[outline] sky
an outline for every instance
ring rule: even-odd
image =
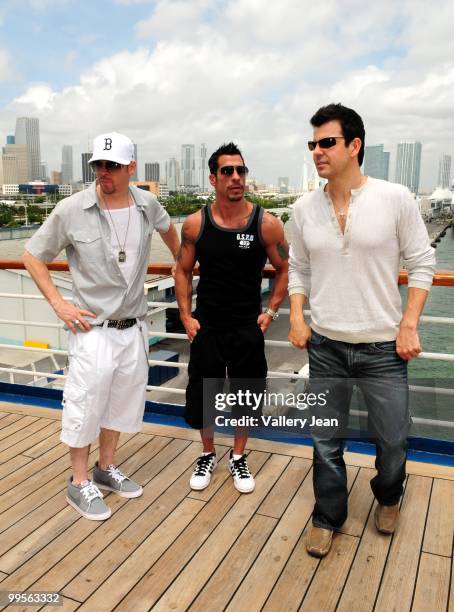
[[[80,154],[97,133],[121,131],[138,144],[139,174],[142,179],[144,161],[164,161],[170,156],[180,157],[181,143],[207,144],[209,154],[225,141],[237,141],[254,178],[275,185],[279,176],[288,176],[292,185],[300,185],[304,157],[310,158],[306,143],[312,136],[309,118],[322,105],[337,101],[354,108],[364,118],[367,144],[382,144],[391,152],[390,179],[394,178],[397,141],[422,141],[421,189],[430,191],[436,186],[440,153],[454,154],[454,3],[450,0],[385,0],[365,6],[364,0],[326,0],[320,3],[304,0],[123,0],[2,0],[0,4],[0,145],[14,132],[16,116],[34,116],[40,119],[42,157],[50,170],[60,170],[62,144],[74,145],[76,179],[80,177]]]

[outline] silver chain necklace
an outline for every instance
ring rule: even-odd
[[[117,240],[118,248],[118,262],[122,263],[126,262],[126,248],[125,250],[130,221],[130,211],[131,207],[130,205],[129,192],[128,194],[128,221],[124,239],[123,246],[121,246],[120,240],[118,235],[117,230],[110,211],[104,198],[101,195],[101,199],[109,215],[115,234]]]

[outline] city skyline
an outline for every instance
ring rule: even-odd
[[[139,177],[143,178],[143,162],[178,157],[181,143],[206,143],[208,154],[223,142],[233,140],[242,150],[254,176],[273,184],[278,176],[288,176],[291,184],[298,185],[307,140],[312,137],[309,118],[323,103],[340,102],[359,111],[366,125],[366,144],[382,144],[391,154],[391,181],[398,142],[417,141],[423,142],[421,190],[429,191],[437,185],[439,154],[454,154],[454,118],[451,110],[454,93],[454,46],[449,25],[454,21],[454,3],[442,0],[432,9],[419,0],[396,3],[386,0],[365,10],[358,0],[347,4],[334,0],[314,10],[309,0],[284,0],[271,6],[263,0],[243,0],[238,4],[204,0],[100,0],[96,3],[79,3],[74,0],[24,0],[20,3],[5,0],[0,10],[0,141],[14,132],[15,117],[27,116],[39,118],[43,156],[51,170],[59,170],[62,144],[72,144],[75,161],[88,150],[85,138],[114,129],[128,135],[139,147]]]

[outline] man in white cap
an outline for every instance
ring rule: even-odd
[[[148,370],[148,333],[145,318],[147,306],[143,285],[149,259],[152,231],[156,228],[175,259],[179,246],[179,240],[175,228],[166,212],[153,194],[129,185],[129,181],[136,168],[133,143],[125,136],[114,132],[96,136],[90,163],[96,175],[96,181],[87,189],[61,201],[42,226],[26,244],[23,258],[26,267],[46,299],[69,329],[68,351],[70,366],[64,390],[61,440],[70,447],[72,475],[67,487],[67,502],[84,517],[93,520],[105,520],[112,514],[99,489],[112,491],[123,497],[139,497],[143,488],[120,471],[115,464],[114,455],[120,432],[138,433],[142,426]],[[58,255],[65,248],[73,283],[73,303],[66,302],[54,285],[46,265]],[[95,465],[92,482],[88,477],[88,457],[91,443],[99,436],[99,460]]]

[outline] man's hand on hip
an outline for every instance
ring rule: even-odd
[[[416,328],[404,325],[400,325],[399,332],[396,341],[396,352],[401,358],[408,361],[418,356],[422,349],[420,343],[419,336]]]
[[[87,316],[95,318],[97,316],[90,311],[80,308],[70,303],[68,303],[64,301],[58,303],[58,305],[54,306],[54,310],[58,317],[67,325],[71,332],[75,334],[78,331],[89,331],[91,327],[90,323],[82,317]]]
[[[290,324],[290,330],[288,335],[288,339],[294,347],[302,349],[307,348],[307,344],[311,338],[311,329],[304,321],[299,322]]]

